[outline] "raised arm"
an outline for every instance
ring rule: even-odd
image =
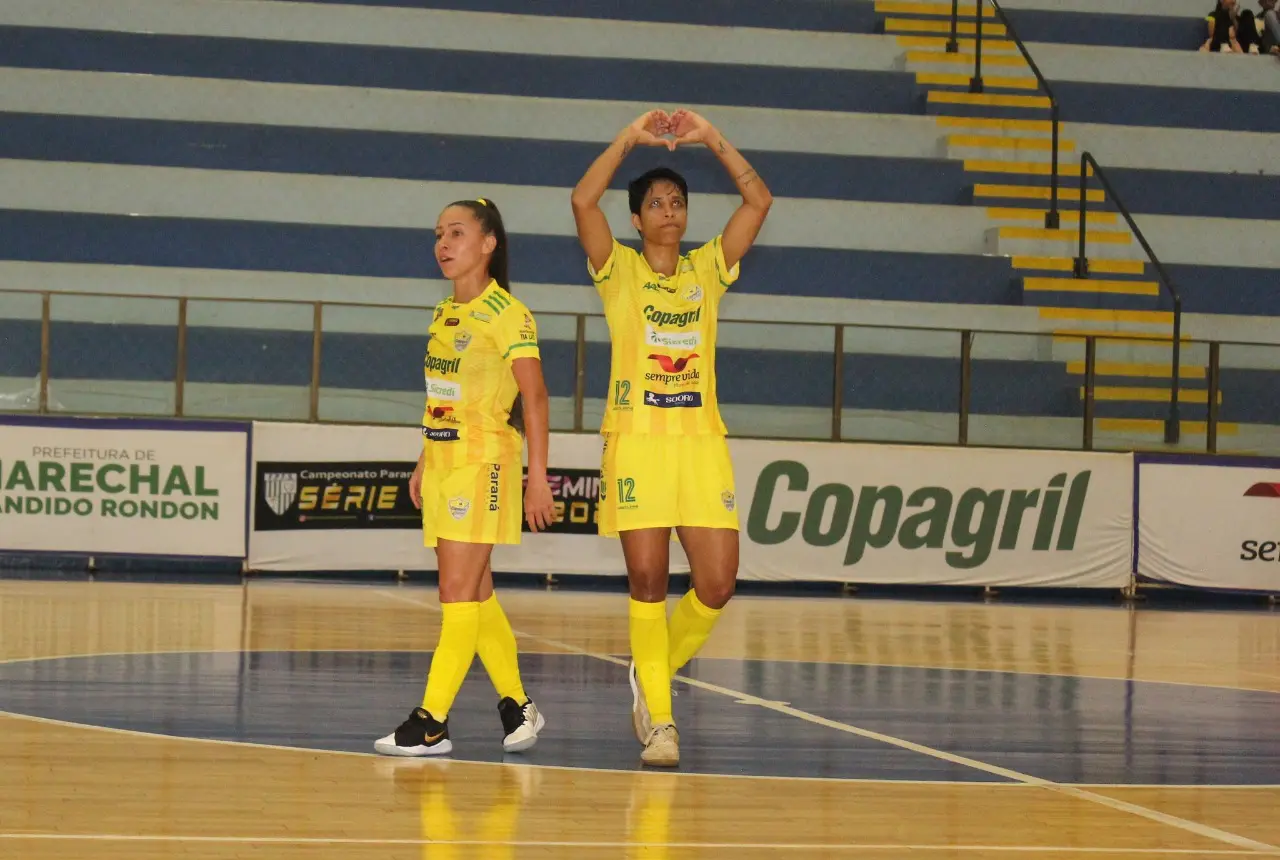
[[[579,240],[593,268],[597,270],[604,266],[612,253],[613,237],[607,220],[599,204],[622,161],[636,145],[664,146],[674,150],[674,142],[661,139],[661,135],[668,133],[670,119],[664,111],[655,110],[642,115],[621,131],[605,151],[595,160],[574,189],[571,202]]]
[[[700,142],[707,146],[715,155],[735,182],[743,202],[730,218],[723,232],[722,247],[726,265],[731,269],[744,257],[754,242],[768,214],[774,198],[765,183],[738,150],[705,118],[690,110],[680,110],[671,116],[671,128],[676,137],[676,145]]]

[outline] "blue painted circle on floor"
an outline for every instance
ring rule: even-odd
[[[1273,730],[1280,707],[1280,695],[1262,692],[1060,676],[882,666],[700,659],[685,669],[693,677],[825,718],[1057,782],[1113,784],[1272,784],[1280,782],[1280,739]],[[176,736],[371,753],[373,740],[391,731],[420,700],[430,653],[302,651],[108,655],[0,664],[0,710],[72,722]],[[682,772],[865,779],[991,782],[1004,778],[677,682],[674,710],[681,733]],[[525,685],[549,720],[535,750],[506,760],[575,767],[638,770],[639,746],[630,727],[630,693],[622,666],[578,655],[521,654]],[[455,760],[503,761],[495,694],[477,659],[450,716]]]

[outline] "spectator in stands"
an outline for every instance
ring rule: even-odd
[[[1218,0],[1216,7],[1207,18],[1208,30],[1208,37],[1199,50],[1213,52],[1260,53],[1261,38],[1253,11],[1240,9],[1238,0]]]
[[[1273,54],[1280,55],[1280,15],[1277,11],[1277,0],[1260,0],[1263,23],[1261,38],[1263,52]]]

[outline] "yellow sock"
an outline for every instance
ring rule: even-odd
[[[439,641],[432,658],[422,707],[440,722],[445,720],[475,656],[479,629],[479,603],[475,602],[442,603],[443,620]]]
[[[669,667],[672,674],[687,664],[706,642],[719,619],[722,610],[708,608],[697,598],[695,590],[691,588],[677,606],[672,615],[670,622],[670,650]]]
[[[629,606],[631,652],[636,666],[638,679],[648,707],[653,725],[660,725],[674,722],[672,715],[668,647],[668,634],[665,602],[645,603],[630,599]]]
[[[477,652],[500,698],[510,697],[523,706],[527,698],[522,684],[518,663],[516,638],[495,593],[487,600],[479,604],[479,633],[477,643]]]

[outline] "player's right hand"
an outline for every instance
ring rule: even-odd
[[[413,473],[409,482],[409,492],[411,500],[415,508],[420,510],[422,501],[421,496],[421,487],[423,475],[423,464],[419,463]]]
[[[672,133],[671,118],[664,110],[656,109],[643,114],[631,123],[627,130],[631,141],[636,144],[651,146],[663,146],[671,150],[676,149],[674,140],[663,139],[663,136]]]

